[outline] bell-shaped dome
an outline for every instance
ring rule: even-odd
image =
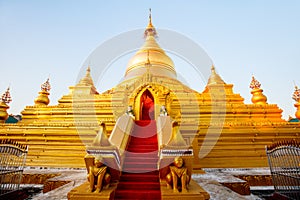
[[[176,78],[176,72],[174,68],[174,64],[170,57],[166,55],[165,51],[159,46],[155,39],[156,35],[156,30],[152,24],[151,17],[151,13],[149,16],[149,23],[145,31],[145,43],[137,53],[132,57],[128,63],[125,75],[125,79],[132,78],[132,77],[141,76],[147,72],[153,75],[166,76],[172,78]]]

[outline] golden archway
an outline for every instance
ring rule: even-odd
[[[165,91],[167,90],[164,86],[153,84],[149,85],[144,85],[136,89],[132,94],[129,101],[133,108],[136,120],[138,120],[147,119],[147,113],[149,114],[148,119],[155,120],[159,114],[161,106],[166,104],[165,103],[166,94],[169,93]],[[143,115],[143,111],[144,113],[146,115]]]
[[[155,103],[154,98],[150,91],[147,88],[142,94],[140,98],[140,119],[143,120],[154,120],[155,118]]]

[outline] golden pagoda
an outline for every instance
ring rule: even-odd
[[[251,84],[252,104],[245,104],[244,99],[233,91],[233,84],[226,83],[216,71],[215,67],[211,65],[211,73],[206,86],[202,92],[196,91],[185,85],[177,79],[176,69],[172,60],[159,45],[156,40],[157,34],[150,15],[148,24],[144,32],[145,42],[128,63],[123,81],[106,92],[98,93],[91,76],[93,71],[89,66],[85,74],[75,86],[70,86],[68,94],[63,95],[56,105],[49,105],[50,86],[49,79],[43,84],[38,96],[34,101],[34,105],[25,107],[22,113],[23,120],[15,124],[5,124],[7,105],[3,100],[1,104],[1,114],[0,137],[4,139],[12,139],[30,146],[26,162],[26,166],[63,167],[85,167],[84,158],[86,154],[86,147],[92,143],[103,122],[105,124],[108,138],[114,129],[118,129],[115,125],[130,106],[134,114],[134,120],[159,120],[161,107],[165,108],[171,120],[176,120],[179,125],[178,129],[187,146],[193,147],[193,157],[192,161],[194,170],[205,168],[264,167],[268,166],[265,150],[265,146],[284,139],[295,140],[299,141],[300,123],[296,122],[287,122],[281,118],[282,110],[275,104],[268,104],[267,99],[254,76]],[[295,105],[298,110],[296,115],[299,119],[299,99],[297,96]],[[123,149],[128,145],[124,141],[118,141]],[[166,143],[169,139],[162,136]],[[170,130],[167,134],[171,135]]]

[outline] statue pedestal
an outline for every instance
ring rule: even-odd
[[[183,192],[176,193],[171,189],[167,189],[167,185],[165,181],[161,182],[161,199],[164,200],[207,200],[211,197],[210,196],[198,183],[193,180],[191,180],[189,185],[188,186],[188,192],[186,193],[181,193]]]
[[[93,200],[113,200],[115,189],[116,191],[117,185],[116,183],[112,183],[108,189],[103,189],[100,193],[88,192],[89,186],[89,182],[86,182],[81,185],[71,190],[68,194],[68,200],[88,200],[86,199]]]

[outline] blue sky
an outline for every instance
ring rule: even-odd
[[[245,103],[251,103],[251,96],[249,86],[252,74],[260,81],[270,104],[276,104],[284,110],[283,119],[295,114],[294,102],[291,98],[294,88],[293,80],[300,87],[300,70],[300,2],[295,0],[279,1],[273,0],[223,1],[219,0],[205,1],[128,1],[80,1],[62,0],[47,1],[29,0],[25,1],[5,0],[0,0],[0,65],[1,69],[0,90],[1,95],[10,85],[13,101],[8,112],[16,114],[20,112],[28,105],[32,105],[40,90],[40,86],[49,76],[52,87],[50,98],[50,105],[56,105],[61,97],[69,92],[68,87],[76,84],[79,72],[90,53],[98,46],[109,39],[121,33],[145,27],[148,21],[148,8],[152,8],[153,23],[157,29],[173,30],[188,37],[200,45],[212,59],[218,72],[226,83],[234,83],[234,92],[240,94],[245,99]],[[109,79],[107,83],[95,83],[99,92],[103,91],[115,85],[121,77],[115,80]],[[206,80],[201,80],[189,84],[201,93],[204,88]],[[115,62],[117,70],[124,74],[126,67],[126,61]],[[184,78],[189,80],[188,74],[184,74]],[[183,63],[178,61],[177,66]]]

